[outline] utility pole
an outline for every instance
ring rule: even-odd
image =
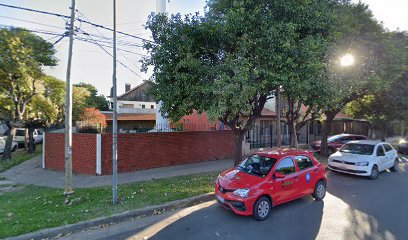
[[[71,13],[69,31],[70,35],[69,40],[69,46],[68,61],[66,77],[66,100],[65,107],[66,105],[65,116],[65,190],[64,195],[70,195],[74,193],[72,185],[72,92],[71,73],[71,69],[73,49],[74,32],[75,12],[75,0],[71,0]]]
[[[117,90],[116,67],[116,0],[113,0],[113,142],[112,151],[113,177],[113,184],[112,191],[113,193],[112,198],[113,204],[116,204],[118,202],[117,185]]]
[[[162,101],[160,100],[156,105],[156,128],[155,126],[156,131],[168,131],[169,127],[169,125],[168,120],[164,117],[162,116],[161,111],[162,105]],[[156,14],[163,13],[167,12],[166,11],[166,0],[156,0]]]
[[[277,135],[277,147],[280,148],[281,148],[281,121],[280,123],[281,115],[281,106],[280,91],[280,87],[279,85],[276,91],[276,111],[277,119],[276,123]]]

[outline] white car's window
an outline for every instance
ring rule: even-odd
[[[382,145],[378,145],[377,150],[377,156],[384,156],[385,155]]]
[[[388,152],[394,149],[388,144],[385,144],[383,145],[386,152]]]
[[[344,145],[340,150],[340,152],[353,154],[366,155],[372,155],[374,150],[374,145],[366,144],[351,143]]]

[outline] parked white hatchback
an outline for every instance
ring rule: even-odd
[[[399,159],[397,151],[388,143],[384,142],[367,140],[363,140],[359,141],[353,141],[346,144],[337,152],[331,155],[328,160],[328,166],[330,170],[362,176],[367,176],[368,178],[373,180],[378,178],[381,171],[388,169],[392,171],[397,171]]]
[[[0,153],[3,153],[5,148],[6,142],[6,140],[2,137],[0,135]],[[11,152],[12,150],[13,152],[17,150],[18,146],[16,142],[13,141],[12,144]]]

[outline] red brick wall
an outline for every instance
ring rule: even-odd
[[[224,159],[233,157],[234,149],[234,137],[232,131],[196,131],[192,132],[145,133],[133,134],[118,134],[118,172],[127,172],[146,169],[214,160]],[[96,134],[73,134],[73,171],[76,173],[91,174],[95,174],[96,170]],[[46,168],[64,171],[64,134],[56,133],[48,133],[46,137]],[[102,174],[112,174],[112,134],[103,134],[102,139],[101,148]]]
[[[118,172],[125,172],[146,169],[169,166],[182,164],[195,163],[213,160],[224,159],[233,157],[234,149],[234,139],[232,131],[210,131],[200,132],[178,132],[156,133],[122,134],[118,134]],[[102,137],[102,174],[112,174],[112,134],[104,134]]]
[[[72,168],[74,173],[86,174],[90,174],[92,175],[96,174],[96,134],[73,134],[72,159]],[[45,148],[45,165],[47,169],[51,169],[60,171],[64,171],[65,167],[65,149],[64,151],[65,143],[64,134],[60,133],[46,133]]]

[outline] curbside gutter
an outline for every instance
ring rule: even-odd
[[[25,234],[19,236],[6,238],[5,240],[26,240],[47,239],[51,239],[56,237],[60,237],[65,234],[78,232],[92,228],[98,227],[101,225],[111,225],[130,220],[134,218],[143,217],[150,215],[154,215],[158,212],[167,212],[173,210],[192,206],[200,203],[209,201],[214,200],[215,194],[213,193],[208,193],[193,197],[174,201],[170,202],[160,205],[154,205],[139,209],[136,210],[126,211],[122,213],[116,214],[106,217],[102,217],[94,219],[73,224],[66,225],[58,227],[43,229],[38,231]]]

